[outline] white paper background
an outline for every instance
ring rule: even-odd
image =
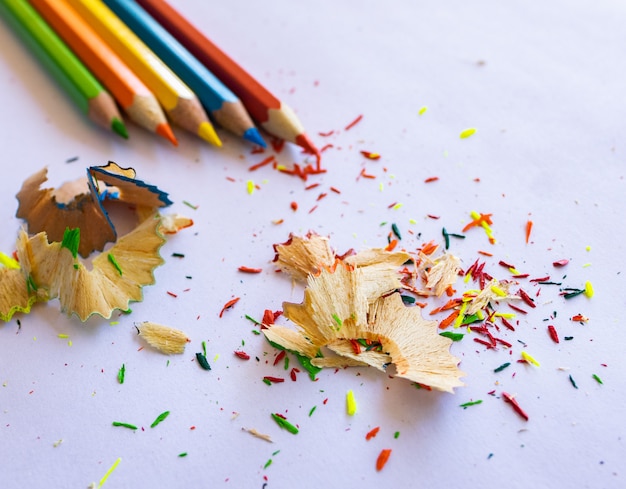
[[[251,154],[249,146],[221,131],[225,147],[219,151],[177,129],[178,149],[131,124],[127,143],[95,127],[78,112],[2,22],[0,26],[0,142],[3,172],[0,181],[0,250],[12,252],[18,227],[15,196],[25,178],[47,164],[52,185],[83,175],[85,167],[113,161],[136,168],[138,177],[170,193],[174,210],[192,216],[196,225],[172,238],[161,250],[166,262],[130,316],[83,323],[60,314],[56,300],[0,326],[0,487],[85,487],[99,480],[116,459],[122,460],[105,487],[386,487],[624,487],[626,388],[623,354],[624,266],[624,182],[626,5],[621,1],[335,2],[195,2],[173,1],[213,39],[296,111],[318,145],[333,144],[323,155],[327,173],[304,182],[266,168],[250,173],[247,168],[267,156]],[[253,329],[245,314],[261,319],[264,308],[279,310],[283,300],[300,302],[303,291],[273,271],[273,244],[310,229],[330,237],[337,251],[385,245],[392,222],[404,233],[401,245],[412,251],[432,238],[442,245],[441,228],[460,233],[472,210],[492,214],[497,245],[491,246],[481,230],[473,229],[450,246],[467,267],[487,249],[487,272],[504,279],[509,275],[497,262],[505,259],[533,277],[546,275],[575,288],[590,280],[597,294],[565,301],[556,287],[542,286],[537,308],[520,319],[515,332],[500,332],[514,347],[488,351],[469,336],[451,348],[467,375],[455,395],[417,390],[408,382],[365,369],[322,372],[314,384],[303,373],[292,383],[282,365],[272,366],[276,353]],[[183,329],[192,340],[184,355],[168,358],[141,345],[132,324],[146,319]],[[269,415],[274,411],[284,414],[301,428],[296,436],[279,429]],[[526,423],[500,398],[502,390],[514,394],[531,418]],[[205,340],[212,372],[201,371],[194,359]],[[359,407],[355,417],[345,415],[345,393],[352,388]],[[287,148],[277,157],[281,163],[304,162],[297,148]],[[393,451],[383,472],[375,472],[376,458],[383,447]],[[539,369],[516,362],[524,348],[541,362]],[[244,426],[271,435],[272,445],[241,431]],[[554,324],[563,339],[557,346],[547,336],[546,324]],[[112,421],[125,421],[143,427],[135,432],[110,426]],[[287,382],[269,387],[261,380],[266,375],[287,377]],[[264,268],[259,276],[237,273],[239,265]],[[220,319],[220,307],[234,296],[242,299]],[[148,426],[165,409],[172,413],[157,429]],[[383,157],[376,162],[363,159],[360,150],[379,152]],[[253,357],[245,363],[231,353],[241,347]],[[568,319],[578,312],[591,318],[585,326]],[[526,220],[534,221],[530,244],[524,242]],[[127,382],[118,385],[115,375],[124,362]],[[464,141],[458,134],[469,126],[479,131]],[[249,178],[261,187],[251,196],[245,190]],[[364,120],[347,132],[343,128],[361,113]],[[380,425],[378,437],[366,442],[365,433]],[[568,267],[555,270],[553,260],[570,259]],[[464,410],[458,405],[479,398],[483,403]],[[513,365],[497,375],[492,370],[508,360]],[[363,168],[377,179],[357,178]],[[536,294],[539,287],[523,282],[524,289]],[[195,211],[183,204],[183,199],[199,206]]]

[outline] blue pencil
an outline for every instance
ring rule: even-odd
[[[267,146],[241,102],[234,93],[230,90],[140,6],[132,0],[104,0],[105,4],[161,58],[194,92],[217,123],[234,134],[263,147]]]

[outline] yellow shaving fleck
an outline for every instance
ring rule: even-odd
[[[70,339],[68,342],[68,346],[72,347],[70,346],[72,346],[72,342]]]
[[[402,203],[398,203],[393,206],[393,210],[397,210],[400,209],[403,205]]]
[[[540,366],[540,364],[536,359],[526,352],[522,350],[521,354],[522,358],[528,362],[538,367]]]
[[[461,325],[463,321],[465,315],[465,311],[466,311],[469,304],[469,302],[464,302],[461,306],[459,313],[454,322],[453,327],[458,329]]]
[[[384,184],[381,182],[380,182],[379,186],[379,190],[381,193],[384,189]]]
[[[62,333],[57,334],[58,338],[66,339],[69,338],[69,335]]]
[[[585,249],[587,250],[585,251],[591,251],[591,246],[587,245]]]
[[[415,219],[411,218],[410,220],[409,218],[409,223],[412,224],[417,224],[417,221]]]
[[[590,264],[592,263],[585,263],[587,264],[582,264],[584,265],[581,267],[586,268],[592,265]]]
[[[584,294],[589,298],[593,297],[594,293],[593,287],[590,281],[586,281],[585,284],[585,289]]]
[[[356,412],[357,410],[357,406],[353,391],[349,390],[346,395],[346,405],[347,413],[349,416],[353,416]]]
[[[511,319],[515,317],[515,313],[510,313],[496,312],[492,315],[496,317],[502,317],[506,319]]]
[[[253,181],[252,180],[248,180],[246,183],[247,190],[248,194],[252,195],[255,189],[255,185]]]
[[[109,325],[114,326],[119,324],[119,321],[113,321],[109,323],[111,324]]]
[[[284,165],[281,164],[277,165],[276,169],[279,171],[283,171],[287,169],[288,168]]]
[[[460,138],[463,139],[467,138],[471,136],[476,133],[477,129],[475,128],[467,128],[460,133]]]
[[[121,461],[121,458],[118,458],[108,470],[105,474],[100,481],[98,485],[98,489],[102,487],[108,478],[111,474],[116,468]]]
[[[214,360],[214,362],[218,360],[220,355],[218,354],[217,353],[214,357],[213,362]]]
[[[481,225],[485,231],[489,239],[495,243],[495,239],[493,235],[492,230],[489,225],[485,222],[481,220]],[[471,211],[469,215],[473,218],[471,219],[477,220],[481,217],[479,213],[475,211]]]
[[[468,283],[472,276],[471,272],[470,272],[466,274],[464,278],[464,283]]]
[[[490,286],[490,290],[500,297],[504,297],[507,295],[506,292],[499,287],[495,285]]]
[[[0,253],[0,265],[4,265],[6,268],[13,269],[20,269],[20,267],[19,262],[7,255],[1,252]]]
[[[509,268],[510,273],[514,275],[520,275],[521,273],[517,269],[510,267],[512,268]]]
[[[418,113],[420,116],[424,114],[428,110],[427,106],[424,106],[419,109]]]
[[[479,310],[476,312],[476,316],[480,319],[484,319],[484,315],[482,311],[480,310]]]

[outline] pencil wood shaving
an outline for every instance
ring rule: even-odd
[[[0,260],[0,320],[5,321],[9,321],[15,313],[20,312],[28,313],[33,305],[39,298],[36,292],[29,289],[26,278],[20,269],[19,264],[0,252],[0,258],[6,257],[6,260]]]
[[[41,189],[41,185],[47,180],[47,167],[27,178],[17,196],[19,203],[17,216],[27,221],[29,234],[45,232],[51,242],[62,240],[66,228],[81,230],[81,239],[78,251],[85,258],[92,252],[102,250],[106,243],[115,241],[117,234],[104,206],[107,201],[118,201],[135,206],[140,222],[154,214],[158,208],[172,204],[166,194],[155,187],[135,178],[135,170],[131,168],[122,168],[113,161],[104,166],[95,166],[87,169],[87,177],[64,184],[56,189],[51,188]]]
[[[45,231],[49,240],[61,242],[66,228],[79,228],[84,231],[78,252],[84,257],[88,256],[93,250],[101,250],[106,243],[116,240],[116,233],[97,195],[90,191],[85,178],[81,179],[82,185],[60,187],[61,193],[52,188],[40,189],[41,185],[47,181],[47,167],[43,169],[26,179],[17,195],[19,205],[16,216],[26,221],[29,233],[34,234]],[[80,187],[81,193],[70,196],[67,191],[71,188],[76,192]]]
[[[246,429],[248,428],[242,428],[242,429],[255,437],[261,439],[270,443],[273,443],[273,441],[269,435],[258,432],[256,429],[252,428]]]
[[[521,300],[519,296],[509,294],[510,281],[499,281],[493,278],[476,296],[472,298],[465,313],[470,315],[484,309],[488,304],[500,301]]]
[[[460,259],[452,254],[444,254],[434,260],[433,264],[429,269],[424,271],[424,275],[427,281],[425,287],[433,292],[435,296],[439,297],[445,292],[447,288],[455,284],[457,280],[460,269]]]
[[[160,232],[164,234],[174,234],[183,229],[189,227],[193,225],[193,220],[187,217],[183,216],[179,214],[171,214],[167,215],[162,215],[161,218],[160,228]]]
[[[140,335],[149,345],[166,354],[183,354],[186,344],[190,341],[185,333],[174,328],[150,322],[144,322],[136,325]]]
[[[309,233],[304,237],[290,235],[289,239],[285,243],[273,245],[276,253],[274,260],[279,269],[289,274],[295,281],[305,282],[309,274],[315,274],[319,272],[322,267],[328,267],[332,266],[335,260],[335,254],[329,245],[328,238],[326,238],[314,233]]]
[[[277,325],[267,325],[263,332],[270,341],[286,349],[308,357],[315,366],[343,366],[367,364],[385,372],[390,364],[395,365],[396,375],[442,391],[453,392],[453,388],[464,384],[458,379],[464,374],[458,369],[458,360],[448,352],[452,341],[438,334],[436,322],[422,319],[420,308],[404,306],[400,294],[393,292],[402,286],[397,269],[410,258],[405,252],[392,253],[379,249],[372,249],[350,256],[343,261],[336,258],[332,266],[322,266],[319,272],[308,275],[302,304],[283,302],[284,316],[296,325],[296,330]],[[314,256],[306,248],[306,241],[299,241],[305,250],[304,257]],[[320,356],[326,348],[339,356]],[[304,269],[296,267],[295,272],[288,268],[289,273],[301,274]],[[301,261],[294,259],[291,263],[312,263],[308,258]],[[359,346],[364,342],[366,347]]]
[[[153,270],[164,262],[158,251],[165,240],[158,230],[160,218],[153,216],[123,237],[106,253],[102,253],[92,261],[92,270],[88,270],[72,253],[69,249],[56,242],[49,244],[45,233],[40,233],[29,239],[23,230],[18,238],[17,251],[25,276],[30,277],[35,285],[46,290],[50,299],[58,297],[63,311],[70,315],[75,314],[83,321],[96,314],[109,319],[114,310],[128,310],[130,301],[142,301],[142,287],[154,283]]]

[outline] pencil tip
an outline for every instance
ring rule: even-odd
[[[200,124],[198,130],[198,134],[201,138],[218,147],[222,147],[222,143],[217,134],[212,124],[208,122],[204,122]]]
[[[178,146],[178,142],[170,126],[166,123],[160,123],[156,128],[155,132],[159,135],[170,141],[174,146]]]
[[[320,152],[310,139],[305,133],[301,133],[303,134],[298,135],[295,139],[296,144],[303,148],[307,153],[314,155],[319,159],[321,157]]]
[[[127,140],[129,136],[125,125],[122,120],[115,116],[112,120],[111,125],[111,129],[117,134]]]
[[[266,148],[267,146],[266,142],[263,139],[260,133],[256,127],[253,127],[246,130],[243,135],[243,138],[261,147]]]

